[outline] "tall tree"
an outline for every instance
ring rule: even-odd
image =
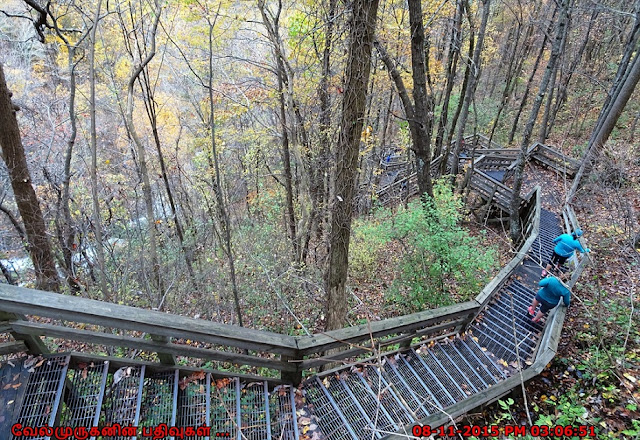
[[[273,48],[273,53],[276,64],[275,69],[278,87],[279,107],[279,116],[281,131],[281,153],[283,165],[286,206],[286,221],[289,238],[292,244],[294,262],[300,258],[300,243],[298,239],[296,215],[294,205],[293,172],[292,174],[289,128],[287,122],[287,98],[290,89],[292,77],[291,69],[284,54],[284,50],[280,36],[280,19],[282,11],[282,2],[279,1],[275,12],[270,11],[263,0],[259,0],[258,5],[264,25]]]
[[[3,158],[8,169],[17,206],[23,221],[28,243],[27,248],[30,254],[35,269],[37,289],[56,291],[60,288],[55,264],[47,236],[44,220],[38,199],[34,189],[27,163],[16,115],[17,107],[11,101],[12,94],[8,89],[2,64],[0,64],[0,128],[0,143]]]
[[[183,224],[178,215],[178,211],[173,189],[170,184],[167,166],[160,138],[158,124],[158,111],[159,105],[155,96],[155,89],[158,82],[156,77],[154,81],[151,80],[149,69],[143,69],[139,82],[142,89],[145,108],[151,127],[154,142],[158,156],[162,179],[164,184],[171,212],[172,219],[176,229],[176,233],[180,247],[184,256],[188,274],[193,288],[198,289],[198,285],[193,267],[193,251],[190,246],[186,243]]]
[[[89,103],[90,109],[90,140],[91,162],[90,170],[92,203],[93,210],[92,214],[94,231],[96,242],[96,251],[99,270],[98,281],[104,300],[108,300],[110,296],[107,284],[107,276],[105,268],[105,255],[102,240],[103,235],[102,228],[102,220],[98,192],[97,167],[97,132],[96,109],[96,74],[95,67],[96,63],[95,56],[97,30],[100,19],[102,0],[98,0],[94,16],[90,34],[89,67],[89,73],[90,95]]]
[[[76,277],[72,255],[76,237],[76,226],[71,215],[70,203],[71,163],[77,135],[76,92],[77,67],[81,60],[76,54],[82,43],[89,34],[91,28],[82,30],[65,28],[59,23],[60,17],[55,14],[51,6],[43,7],[32,0],[24,0],[28,7],[37,13],[38,18],[32,20],[41,41],[45,42],[45,28],[51,29],[62,42],[67,51],[67,66],[69,86],[68,109],[70,131],[67,138],[67,148],[65,152],[64,169],[62,180],[62,189],[58,185],[54,185],[58,193],[58,205],[56,211],[55,223],[58,240],[63,256],[63,267],[66,272],[66,280],[72,291],[80,291],[80,286]],[[75,34],[81,34],[78,38]]]
[[[513,194],[510,204],[510,235],[513,242],[515,243],[520,235],[521,227],[519,219],[520,195],[526,159],[526,154],[537,117],[553,74],[555,74],[556,64],[560,55],[569,13],[569,7],[571,0],[562,0],[560,7],[560,15],[550,56],[536,97],[526,126],[524,132],[515,168],[513,190]]]
[[[309,221],[309,225],[303,246],[303,261],[308,253],[309,244],[314,227],[317,239],[322,239],[324,227],[327,220],[327,204],[329,193],[328,165],[331,154],[331,101],[329,93],[329,86],[331,71],[331,53],[336,15],[337,0],[329,0],[328,9],[325,19],[324,29],[325,39],[322,54],[322,69],[317,91],[319,105],[318,124],[320,149],[312,169],[313,175],[311,179],[310,193],[312,202],[311,215]]]
[[[558,113],[566,101],[568,96],[568,88],[573,75],[577,70],[579,65],[582,60],[586,47],[591,40],[590,36],[596,19],[601,11],[597,8],[595,8],[592,13],[584,36],[581,44],[569,67],[564,72],[560,79],[560,83],[557,90],[555,103],[551,112],[548,123],[546,127],[546,136],[548,136],[553,127]]]
[[[634,90],[638,82],[638,76],[640,72],[640,63],[638,57],[640,53],[640,1],[637,0],[634,5],[634,23],[627,40],[622,58],[618,66],[616,76],[602,108],[595,126],[592,132],[586,151],[567,197],[568,203],[574,198],[584,175],[589,172],[602,147],[607,140],[620,115]],[[635,52],[635,58],[631,58]]]
[[[401,75],[392,59],[379,41],[375,41],[375,46],[395,85],[407,119],[411,136],[411,147],[414,152],[418,185],[420,194],[426,194],[433,196],[432,184],[430,171],[431,151],[431,138],[433,126],[433,117],[434,101],[432,96],[427,89],[427,77],[425,51],[425,38],[424,25],[422,19],[422,9],[420,0],[409,0],[409,6],[413,93],[413,102],[412,103]]]
[[[456,0],[456,7],[449,45],[449,50],[447,58],[446,71],[446,84],[444,96],[442,100],[442,106],[441,115],[439,120],[434,149],[436,155],[441,153],[443,144],[445,137],[445,130],[447,130],[449,113],[449,103],[455,82],[457,71],[458,60],[460,55],[460,49],[462,44],[461,37],[461,29],[462,17],[464,10],[464,0]]]
[[[164,295],[164,290],[157,248],[156,228],[153,197],[149,175],[145,146],[137,131],[133,116],[134,110],[134,88],[143,72],[149,65],[156,53],[156,37],[162,9],[157,1],[152,12],[153,20],[148,36],[151,42],[147,44],[147,35],[140,35],[144,27],[143,23],[131,23],[133,30],[128,32],[122,13],[120,17],[120,23],[127,42],[132,36],[135,43],[135,51],[131,44],[127,44],[129,54],[133,61],[132,68],[127,84],[127,103],[125,115],[125,122],[127,131],[135,146],[139,167],[139,171],[143,189],[144,201],[148,223],[149,254],[151,261],[153,286],[157,294],[160,303]],[[140,11],[134,11],[135,4],[129,3],[129,15],[133,21],[138,12],[140,20],[144,20],[143,3],[139,4]]]
[[[363,126],[368,82],[371,66],[371,56],[378,5],[378,0],[354,0],[350,26],[349,49],[345,73],[346,81],[342,106],[341,129],[338,139],[336,173],[332,214],[327,274],[326,278],[327,306],[327,330],[337,329],[345,325],[348,308],[348,299],[346,289],[348,266],[348,259],[352,214],[360,140]]]
[[[475,94],[476,87],[480,76],[481,66],[481,57],[486,30],[490,9],[490,0],[482,0],[483,8],[482,16],[476,44],[474,51],[473,59],[469,60],[471,73],[469,77],[469,82],[465,91],[458,127],[453,158],[451,165],[451,174],[455,176],[458,172],[458,158],[461,148],[471,102]]]
[[[502,112],[508,104],[512,94],[513,89],[517,83],[518,74],[522,70],[522,66],[529,53],[529,51],[532,46],[532,36],[534,28],[533,20],[531,18],[524,34],[524,43],[521,50],[518,44],[520,40],[522,27],[524,18],[522,4],[520,8],[514,12],[514,17],[517,22],[517,26],[515,30],[516,37],[510,53],[504,78],[504,87],[501,100],[489,135],[489,144],[492,141],[501,116]],[[536,16],[541,4],[540,2],[532,15]]]
[[[207,84],[209,103],[209,117],[211,141],[211,154],[208,156],[210,165],[214,173],[212,180],[213,191],[214,191],[223,240],[223,248],[228,260],[233,296],[235,310],[239,325],[244,326],[240,301],[240,293],[238,285],[235,264],[235,257],[233,247],[231,231],[231,222],[227,206],[223,192],[219,157],[216,136],[215,110],[213,81],[214,69],[214,31],[219,13],[219,9],[214,13],[210,8],[207,2],[203,2],[208,29],[208,84]]]
[[[416,159],[417,180],[420,194],[427,194],[433,197],[433,192],[430,172],[431,150],[431,139],[433,124],[434,101],[432,96],[427,89],[427,67],[425,55],[428,51],[425,45],[425,34],[423,20],[421,0],[408,0],[408,5],[410,22],[413,89],[415,129],[416,129],[415,138],[417,142],[412,146]]]
[[[559,72],[559,68],[562,63],[562,58],[564,58],[568,36],[571,24],[571,15],[568,13],[567,21],[564,27],[564,30],[560,44],[560,50],[559,59],[555,61],[554,69],[551,75],[550,82],[547,88],[546,95],[546,103],[542,120],[540,124],[538,139],[538,142],[544,143],[549,133],[549,121],[552,105],[555,95],[555,86]],[[568,9],[571,10],[571,2]]]
[[[513,120],[507,143],[511,144],[515,136],[521,114],[524,110],[526,104],[543,55],[551,32],[553,28],[553,22],[558,9],[557,4],[555,5],[549,24],[544,34],[542,43],[540,45],[539,50],[530,74],[517,111]]]

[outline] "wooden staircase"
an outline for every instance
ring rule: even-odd
[[[521,213],[525,233],[518,253],[473,301],[306,337],[290,337],[84,299],[3,285],[0,289],[0,330],[12,333],[14,351],[30,350],[32,357],[2,362],[0,369],[0,438],[15,439],[10,428],[15,422],[25,427],[51,426],[79,429],[101,428],[88,438],[132,439],[131,432],[116,429],[137,426],[137,439],[157,428],[167,438],[179,438],[185,431],[170,431],[170,427],[192,428],[196,439],[228,438],[262,440],[407,438],[414,422],[438,426],[482,404],[497,399],[525,380],[539,374],[555,354],[565,312],[561,307],[551,313],[545,326],[533,323],[527,313],[541,269],[553,246],[551,240],[562,231],[558,215],[542,209],[539,189],[522,202]],[[37,353],[43,345],[40,334],[97,344],[133,347],[156,354],[161,363],[74,353],[56,354]],[[268,368],[280,373],[280,378],[266,378],[175,366],[176,355]],[[27,320],[25,314],[91,324],[92,330]],[[574,230],[579,226],[571,209],[567,207],[562,217],[567,228]],[[199,348],[177,343],[179,337],[210,344]],[[97,330],[99,326],[130,330],[125,336]],[[588,260],[584,257],[575,268],[571,286]],[[317,369],[337,362],[341,366],[322,372]],[[38,439],[52,438],[45,431]]]

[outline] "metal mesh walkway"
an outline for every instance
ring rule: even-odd
[[[189,436],[196,439],[229,438],[256,440],[278,439],[295,440],[299,439],[295,401],[295,389],[285,384],[269,391],[267,382],[242,383],[238,378],[217,379],[203,372],[186,374],[178,369],[151,372],[143,365],[114,368],[109,362],[89,363],[76,361],[72,355],[31,358],[24,361],[10,361],[0,366],[0,378],[4,378],[2,395],[11,397],[11,403],[4,406],[0,412],[3,428],[0,438],[23,438],[10,434],[10,426],[14,423],[33,428],[46,426],[83,427],[138,426],[138,439],[145,428],[152,430],[160,425],[186,427],[211,427],[209,435]],[[129,435],[103,437],[117,439],[132,439]],[[44,435],[33,439],[46,440],[50,438]]]

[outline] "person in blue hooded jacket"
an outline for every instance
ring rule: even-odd
[[[534,322],[539,322],[544,315],[550,310],[558,305],[561,297],[563,299],[564,305],[568,307],[570,304],[571,292],[561,280],[551,276],[540,280],[539,285],[541,288],[537,293],[531,305],[528,309],[529,315],[534,315],[536,308],[540,305],[540,309],[532,320]]]
[[[583,233],[582,229],[578,229],[571,234],[563,234],[555,238],[553,241],[556,245],[553,251],[553,253],[546,267],[542,272],[542,277],[546,276],[553,265],[556,269],[556,272],[566,261],[566,260],[572,256],[575,250],[578,250],[583,253],[587,253],[591,251],[588,249],[584,250],[578,239]]]

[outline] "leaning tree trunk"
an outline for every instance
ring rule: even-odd
[[[515,80],[521,70],[524,59],[528,54],[530,43],[530,38],[533,31],[533,25],[531,24],[527,27],[522,48],[518,62],[515,61],[518,54],[519,43],[521,34],[521,25],[519,19],[516,31],[516,38],[513,44],[513,49],[510,53],[508,65],[504,80],[504,87],[500,103],[490,131],[488,142],[490,146],[499,123],[501,114],[509,102],[512,90],[517,81]]]
[[[412,104],[400,73],[383,46],[376,40],[374,44],[396,87],[408,122],[412,140],[412,147],[415,157],[419,193],[433,196],[432,182],[430,172],[431,150],[431,138],[433,122],[433,99],[427,90],[426,62],[424,54],[425,50],[425,41],[420,0],[409,0],[409,10],[411,29],[412,73],[413,85],[413,102]]]
[[[193,267],[193,250],[187,245],[182,222],[178,216],[176,201],[169,180],[168,172],[162,149],[158,130],[157,109],[157,103],[155,99],[154,92],[147,72],[143,72],[143,81],[141,81],[145,101],[145,105],[151,126],[154,142],[158,156],[162,179],[166,190],[172,218],[176,228],[176,233],[185,261],[190,281],[194,290],[198,290],[199,288]]]
[[[332,216],[326,284],[327,300],[327,319],[326,330],[341,328],[345,323],[348,310],[348,299],[346,290],[349,244],[352,215],[352,208],[355,186],[360,139],[362,130],[370,68],[372,47],[378,4],[378,0],[354,0],[351,24],[349,53],[345,72],[346,80],[342,107],[341,128],[337,148],[337,165]]]
[[[102,223],[99,203],[97,175],[97,133],[96,110],[96,97],[95,86],[96,82],[95,59],[96,33],[100,18],[101,2],[103,1],[99,0],[97,4],[90,36],[91,44],[89,54],[89,70],[90,92],[89,104],[90,106],[90,140],[91,162],[90,172],[91,178],[91,186],[92,204],[93,210],[92,215],[94,231],[96,243],[95,245],[99,270],[98,283],[104,299],[109,300],[111,296],[108,289],[105,266],[105,258],[104,249],[102,241]],[[89,273],[93,274],[93,270]]]
[[[215,175],[213,181],[213,187],[217,205],[218,213],[224,240],[224,251],[228,259],[235,310],[239,326],[244,326],[240,301],[240,293],[237,281],[237,276],[235,268],[235,259],[232,242],[230,218],[223,193],[218,151],[216,140],[215,111],[213,82],[214,64],[213,43],[214,39],[213,34],[215,24],[208,16],[208,91],[210,118],[211,140],[211,155],[213,162]]]
[[[282,156],[285,188],[286,194],[286,221],[289,237],[293,247],[292,261],[297,261],[299,255],[298,242],[296,228],[296,219],[293,196],[293,181],[291,165],[291,160],[287,122],[286,115],[286,100],[283,82],[284,68],[280,59],[278,57],[277,62],[278,67],[277,72],[277,78],[279,99],[280,123],[282,132],[281,137]]]
[[[551,53],[549,59],[538,93],[534,101],[532,110],[524,132],[515,168],[514,181],[512,197],[510,204],[510,235],[513,242],[516,243],[519,237],[521,228],[519,217],[520,195],[526,158],[526,153],[537,117],[550,82],[551,78],[555,71],[555,67],[560,54],[564,35],[564,31],[568,17],[568,7],[570,0],[562,0],[560,16]]]
[[[621,84],[618,95],[608,108],[608,112],[604,115],[602,124],[596,128],[597,131],[592,135],[592,139],[588,147],[587,152],[575,177],[570,191],[567,198],[567,202],[570,202],[574,197],[585,173],[588,173],[591,168],[593,161],[598,155],[602,146],[606,143],[620,115],[624,109],[636,86],[640,78],[640,52],[637,52],[631,66],[631,68]]]
[[[0,128],[0,145],[2,149],[2,155],[9,172],[12,187],[18,209],[23,220],[28,241],[28,249],[35,269],[37,289],[56,291],[60,288],[52,252],[47,237],[44,220],[31,178],[22,142],[16,115],[18,108],[13,105],[6,82],[2,65],[0,63]]]
[[[590,19],[586,33],[577,53],[567,70],[567,73],[562,77],[557,90],[555,103],[550,115],[547,127],[547,137],[554,125],[558,113],[567,99],[567,91],[573,75],[577,70],[590,39],[590,35],[595,21],[600,11],[597,9],[593,11]]]
[[[441,170],[440,174],[446,174],[449,161],[448,159],[451,152],[451,148],[457,125],[462,109],[464,103],[464,99],[458,101],[458,104],[450,124],[449,133],[445,145],[443,159],[441,163]],[[467,55],[467,59],[472,59],[475,46],[475,37],[473,25],[469,14],[467,14],[469,22],[470,28],[469,45]],[[470,63],[466,62],[465,67],[464,76],[460,91],[460,96],[464,97],[465,96],[471,74],[471,68]],[[467,4],[464,8],[468,8]]]
[[[538,142],[543,143],[545,142],[549,134],[549,119],[555,93],[555,86],[558,75],[560,61],[563,57],[565,51],[570,25],[570,16],[565,25],[560,46],[559,60],[556,61],[553,72],[551,75],[550,83],[547,89],[546,103],[544,112],[539,131]]]

